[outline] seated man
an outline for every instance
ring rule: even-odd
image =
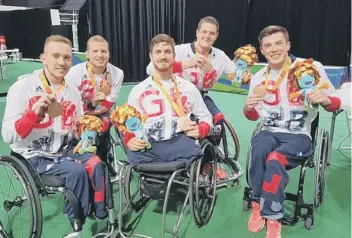
[[[99,139],[98,152],[101,159],[105,162],[107,161],[106,155],[109,149],[110,142],[109,141],[109,111],[116,101],[119,95],[123,80],[124,74],[122,70],[109,63],[110,54],[109,51],[109,44],[104,38],[98,35],[95,35],[90,38],[87,43],[87,56],[88,62],[83,62],[72,67],[65,78],[68,83],[76,87],[80,92],[83,103],[84,113],[87,115],[94,115],[103,119],[105,124],[104,133]]]
[[[311,122],[317,114],[314,105],[320,104],[327,111],[338,110],[340,102],[338,98],[328,97],[318,89],[313,90],[296,98],[291,97],[298,92],[294,90],[298,84],[302,89],[308,84],[290,80],[289,75],[288,71],[305,61],[304,68],[299,68],[307,72],[301,72],[302,78],[309,79],[309,74],[313,72],[315,80],[310,82],[320,82],[313,88],[321,88],[321,84],[332,87],[322,66],[319,62],[307,61],[288,54],[290,47],[289,37],[286,29],[280,26],[267,26],[259,35],[260,50],[268,61],[268,65],[259,71],[253,76],[250,86],[249,95],[244,108],[244,114],[248,120],[257,120],[260,116],[264,122],[264,128],[251,140],[252,150],[252,163],[249,173],[252,189],[252,213],[249,219],[248,228],[251,232],[260,232],[266,224],[267,228],[266,238],[281,238],[281,220],[284,216],[283,205],[285,198],[285,188],[289,181],[289,177],[286,169],[293,168],[303,163],[312,153],[310,133]],[[306,95],[309,103],[308,109],[304,104]],[[299,75],[298,70],[293,75]]]
[[[68,216],[74,230],[73,235],[78,235],[88,215],[93,210],[97,218],[104,218],[108,215],[105,203],[105,195],[109,188],[106,183],[105,164],[95,155],[87,153],[82,155],[73,153],[73,140],[76,135],[76,125],[83,112],[80,95],[76,89],[66,83],[64,78],[70,68],[72,59],[72,44],[67,38],[57,35],[52,35],[46,39],[43,53],[40,57],[45,69],[39,74],[29,74],[24,78],[15,82],[8,91],[7,100],[2,126],[2,132],[3,140],[8,143],[13,151],[28,160],[37,170],[41,174],[54,175],[64,178],[66,182],[65,187],[73,192],[79,201],[84,217],[77,217],[73,212],[72,204],[65,203],[64,211]],[[94,190],[94,204],[91,204],[90,198],[91,190]],[[90,178],[94,188],[90,187]]]
[[[208,91],[224,73],[232,80],[235,69],[235,64],[223,51],[213,46],[219,34],[219,22],[213,17],[209,16],[201,19],[198,24],[196,35],[197,40],[194,42],[175,46],[175,61],[172,68],[173,72],[178,74],[181,77],[193,83],[201,92],[204,101],[213,118],[214,130],[212,133],[218,135],[217,139],[217,143],[220,143],[220,130],[219,126],[224,120],[224,115],[208,95]],[[228,175],[227,175],[226,171],[219,167],[217,173],[217,178],[222,179],[226,179]],[[147,68],[147,73],[152,76],[154,69],[152,63],[150,63]]]
[[[175,55],[173,38],[165,34],[156,35],[151,41],[150,46],[150,57],[155,69],[155,73],[134,87],[131,92],[128,99],[128,104],[134,107],[142,114],[148,116],[144,126],[145,131],[149,139],[152,148],[146,151],[147,143],[143,140],[139,139],[132,134],[124,133],[124,142],[128,149],[128,159],[131,164],[135,164],[151,162],[172,161],[189,158],[200,154],[200,147],[196,140],[206,137],[212,126],[212,118],[204,103],[198,90],[193,84],[179,77],[173,75],[172,68]],[[186,119],[191,113],[199,119],[199,123]]]

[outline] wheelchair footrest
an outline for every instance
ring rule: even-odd
[[[299,218],[297,217],[284,216],[284,218],[282,220],[282,225],[287,226],[293,226],[298,222]]]

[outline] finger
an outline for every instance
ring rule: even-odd
[[[49,104],[48,106],[45,102],[43,102],[39,104],[39,107],[43,109],[45,111],[47,111],[48,107],[49,109]]]
[[[205,57],[204,56],[200,54],[196,54],[196,56],[198,59],[202,59],[202,61]]]
[[[257,94],[253,93],[255,94],[250,95],[249,98],[263,98],[261,95]]]
[[[324,98],[322,97],[318,97],[320,98],[316,98],[310,102],[312,103],[310,104],[319,104],[323,102],[324,102]]]
[[[254,98],[256,99],[251,99],[247,101],[247,103],[252,104],[256,104],[264,100],[262,99],[264,98]]]
[[[196,121],[194,121],[190,120],[188,124],[190,126],[197,126],[197,125]]]
[[[190,131],[198,130],[198,126],[196,125],[189,125],[185,127],[185,131],[189,132]]]
[[[308,91],[306,95],[308,96],[308,98],[316,97],[318,94],[318,92],[316,91]]]
[[[44,99],[40,102],[42,105],[49,106],[51,105],[51,103],[50,99],[46,98],[42,98]]]
[[[203,66],[204,62],[203,60],[199,59],[197,59],[197,64],[199,64],[199,66]]]
[[[56,99],[55,95],[51,94],[47,94],[46,97],[49,101],[54,102],[56,101]]]
[[[186,133],[186,135],[190,137],[198,138],[199,136],[199,131],[195,130],[193,130]]]
[[[144,148],[146,146],[146,142],[142,140],[138,139],[139,140],[135,140],[131,143],[136,147],[142,148],[140,147]]]
[[[260,102],[254,101],[250,102],[249,103],[248,101],[247,106],[255,106]]]
[[[318,100],[323,96],[320,94],[313,94],[308,97],[308,101],[314,102],[314,101]]]

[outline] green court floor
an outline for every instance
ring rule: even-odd
[[[337,117],[332,154],[332,164],[328,167],[326,193],[324,204],[315,211],[315,223],[313,228],[310,232],[304,228],[304,222],[299,222],[295,227],[283,227],[282,237],[297,238],[328,238],[332,237],[339,238],[351,237],[351,158],[349,153],[343,154],[336,150],[336,145],[347,134],[347,125],[343,114]],[[199,229],[194,224],[188,210],[186,208],[186,216],[181,224],[181,237],[193,238],[198,237],[210,238],[237,237],[241,238],[248,237],[265,237],[265,231],[254,235],[247,230],[247,222],[249,214],[242,211],[242,205],[243,189],[246,185],[245,178],[241,177],[239,186],[226,189],[219,190],[213,215],[208,225]],[[215,92],[211,92],[211,96],[232,124],[239,138],[241,147],[240,156],[241,165],[245,168],[245,160],[249,141],[256,122],[250,122],[242,115],[242,110],[246,97],[242,95],[238,95]],[[66,218],[62,214],[62,205],[63,199],[61,195],[56,195],[55,197],[42,199],[44,222],[43,237],[53,238],[60,237],[71,230],[70,226]],[[152,202],[146,209],[136,229],[137,233],[144,233],[154,237],[160,237],[161,215],[158,211],[156,202]],[[107,222],[88,220],[84,228],[84,237],[91,237],[99,231],[104,231]],[[307,169],[306,180],[304,191],[305,200],[312,201],[314,192],[314,169]],[[291,179],[287,190],[291,192],[297,192],[298,170],[290,172]],[[320,126],[330,130],[331,113],[321,112]],[[118,104],[125,102],[132,86],[123,86]],[[29,66],[28,62],[21,64],[17,72],[29,73],[34,68],[41,65]],[[0,154],[9,154],[9,148],[1,139],[0,144]],[[0,119],[2,120],[6,100],[0,97]],[[118,205],[118,189],[115,185],[114,193],[115,197],[115,205]],[[0,186],[6,187],[8,183],[1,174]],[[176,218],[176,213],[171,210],[169,222],[173,222]],[[0,92],[7,90],[0,82]],[[287,203],[287,210],[291,210],[292,206]],[[119,151],[118,156],[123,159],[123,154]],[[12,83],[15,77],[11,77]],[[0,205],[2,199],[0,194]]]

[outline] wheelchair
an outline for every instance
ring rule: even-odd
[[[78,204],[79,202],[75,195],[69,190],[65,188],[65,179],[52,175],[40,175],[34,167],[24,158],[20,155],[12,151],[10,155],[4,155],[0,156],[0,164],[10,169],[5,168],[5,172],[9,177],[12,173],[14,177],[9,179],[10,182],[15,181],[19,181],[24,192],[23,195],[10,196],[6,200],[4,197],[5,195],[3,189],[0,188],[0,190],[3,194],[4,201],[3,201],[5,213],[9,219],[8,222],[4,222],[4,213],[0,212],[1,227],[2,237],[21,237],[40,238],[42,233],[43,223],[43,217],[40,197],[48,198],[49,196],[57,193],[58,192],[63,193],[65,203]],[[15,230],[11,227],[11,223],[18,219],[8,215],[12,212],[12,208],[27,208],[30,217],[30,221],[25,221],[28,226],[28,230],[22,221],[19,230]],[[116,226],[117,222],[114,213],[114,203],[112,195],[111,193],[107,201],[109,217],[107,224],[108,226],[108,233],[99,233],[93,237],[109,237],[117,227]],[[83,227],[83,212],[75,206],[73,224],[71,224],[75,232],[81,231]],[[12,185],[7,188],[8,192],[18,190]],[[19,215],[15,211],[11,215]],[[1,183],[1,187],[7,184],[5,183]],[[20,210],[19,212],[20,216],[22,213]],[[71,233],[66,236],[70,237]]]
[[[313,151],[313,155],[306,160],[303,164],[301,164],[298,187],[298,190],[296,194],[285,192],[286,200],[296,203],[292,216],[285,214],[281,224],[288,226],[293,226],[298,222],[300,218],[303,218],[305,222],[305,229],[311,230],[314,223],[314,215],[313,210],[318,207],[323,203],[326,180],[326,170],[330,155],[331,149],[331,141],[329,137],[329,133],[323,128],[319,128],[319,112],[311,124],[311,134]],[[315,172],[315,178],[314,199],[313,204],[311,203],[304,202],[303,190],[304,186],[305,174],[307,168],[314,168]],[[251,166],[251,145],[249,145],[248,150],[246,164],[246,181],[249,187],[244,188],[243,207],[243,211],[249,211],[251,207],[251,182],[249,176],[249,170]],[[259,123],[253,132],[252,137],[258,133],[262,128],[262,123]],[[303,208],[307,211],[305,213],[301,212]]]
[[[216,173],[217,163],[215,147],[208,139],[203,139],[200,143],[201,151],[201,155],[191,158],[186,162],[185,160],[159,163],[143,163],[132,167],[128,162],[119,162],[125,165],[119,170],[119,177],[124,179],[118,179],[120,196],[118,220],[118,230],[113,233],[110,237],[130,237],[134,236],[145,237],[150,237],[142,234],[133,233],[133,221],[126,226],[124,219],[129,210],[138,214],[136,219],[140,216],[143,209],[151,200],[158,201],[163,201],[162,210],[161,233],[162,238],[168,233],[175,237],[179,237],[179,229],[187,204],[189,204],[191,214],[196,225],[199,227],[206,225],[211,218],[215,203],[217,186],[216,181]],[[166,228],[166,217],[168,205],[172,194],[175,192],[172,188],[185,193],[186,194],[182,204],[182,208],[176,223],[172,229]],[[211,169],[202,172],[203,164],[203,157],[210,158]],[[131,188],[136,184],[136,189]]]

